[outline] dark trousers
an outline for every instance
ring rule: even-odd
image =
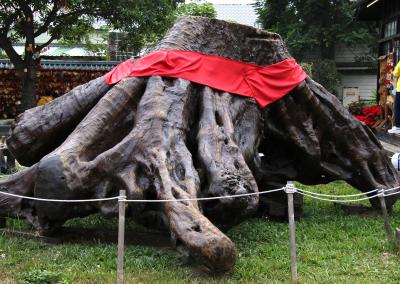
[[[400,127],[400,92],[396,92],[394,108],[394,126],[399,127]]]

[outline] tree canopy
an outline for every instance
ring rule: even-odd
[[[60,0],[46,1],[40,0],[24,1],[4,0],[0,4],[0,47],[4,49],[13,61],[19,61],[14,56],[10,56],[13,52],[9,50],[10,43],[25,39],[29,50],[38,55],[44,47],[59,39],[70,40],[81,40],[87,31],[93,30],[93,22],[100,21],[113,28],[131,32],[134,39],[136,49],[141,48],[144,40],[153,34],[163,33],[170,25],[173,11],[180,0],[143,0],[139,1],[129,0],[106,0],[102,1],[90,0]],[[41,45],[35,45],[35,39],[46,32],[51,38],[47,42]]]
[[[375,43],[376,34],[371,27],[364,23],[354,21],[353,16],[353,2],[349,0],[257,0],[256,5],[257,13],[259,17],[259,21],[264,28],[281,34],[286,41],[290,51],[298,60],[307,61],[311,54],[315,61],[314,76],[318,73],[329,75],[337,71],[334,67],[335,47],[339,42],[351,46]],[[325,85],[332,90],[337,80],[334,76],[329,78],[318,78]]]
[[[183,4],[179,6],[176,12],[177,16],[187,15],[190,16],[200,16],[212,18],[216,18],[217,14],[217,13],[212,3],[206,2],[202,3],[190,2],[189,3]]]
[[[40,59],[40,52],[55,40],[80,40],[92,26],[94,22],[102,22],[114,28],[130,32],[133,48],[140,49],[145,41],[157,34],[162,34],[171,24],[177,4],[184,1],[180,0],[104,0],[100,1],[96,0],[1,0],[0,5],[0,49],[3,49],[15,67],[21,79],[23,96],[22,101],[24,110],[35,105],[35,80],[36,72],[35,67]],[[13,42],[18,41],[24,41],[24,52],[21,57],[13,47]],[[50,37],[46,42],[38,44],[36,39],[42,34],[46,34]]]

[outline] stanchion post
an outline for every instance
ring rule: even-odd
[[[120,190],[120,194],[118,200],[119,213],[118,232],[118,240],[117,263],[117,279],[116,283],[119,284],[123,284],[124,282],[124,254],[125,226],[125,219],[126,197],[126,191],[124,190]]]
[[[390,225],[389,218],[386,205],[385,198],[385,193],[384,189],[380,189],[378,193],[378,196],[380,200],[380,202],[382,213],[384,220],[384,225],[388,241],[391,242],[394,240],[392,230]]]
[[[288,205],[288,216],[289,224],[290,242],[290,246],[291,268],[291,272],[292,284],[298,284],[297,269],[296,245],[295,234],[295,224],[294,211],[293,196],[296,191],[296,189],[293,183],[291,182],[287,182],[285,189],[286,195],[287,193]]]

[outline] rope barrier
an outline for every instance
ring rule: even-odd
[[[390,193],[388,194],[384,193],[384,197],[395,195],[400,194],[400,192],[393,192],[395,193]]]
[[[354,197],[366,195],[371,193],[379,191],[377,190],[379,189],[375,189],[367,192],[358,193],[358,194],[340,195],[333,195],[320,193],[312,192],[301,189],[296,189],[299,191],[301,191],[308,194],[319,196],[329,197],[336,198],[341,198]]]
[[[284,187],[280,188],[271,190],[258,192],[241,194],[236,195],[224,196],[209,197],[197,198],[176,199],[153,200],[124,200],[127,202],[143,202],[150,203],[171,202],[192,201],[200,201],[215,200],[231,198],[245,197],[246,196],[259,195],[276,192],[285,190],[284,189]]]
[[[0,194],[17,198],[27,199],[31,200],[47,202],[67,202],[71,203],[94,202],[117,200],[120,202],[134,202],[153,203],[170,202],[193,201],[201,201],[222,199],[243,197],[246,196],[259,195],[276,192],[284,190],[284,187],[281,188],[265,191],[250,193],[226,196],[208,197],[198,198],[176,199],[152,200],[127,200],[125,196],[118,196],[106,198],[92,199],[71,200],[53,199],[49,199],[32,197],[26,196],[0,191]]]
[[[323,198],[308,194],[303,192],[298,189],[298,191],[297,192],[302,195],[305,196],[315,199],[323,201],[326,201],[338,203],[348,203],[362,201],[378,197],[380,195],[378,194],[368,197],[357,199],[353,199],[343,200],[331,199]],[[398,194],[397,192],[396,194]]]
[[[378,190],[380,189],[376,189],[366,192],[357,194],[341,195],[332,195],[313,192],[308,191],[300,189],[296,189],[298,193],[311,198],[319,200],[324,201],[339,203],[350,203],[355,202],[362,201],[378,197],[382,194],[385,197],[400,194],[400,191],[392,193],[386,194],[387,191],[392,191],[400,188],[400,186],[399,186],[391,188]],[[319,197],[319,196],[335,198],[343,198],[360,196],[376,192],[378,192],[379,191],[383,191],[382,193],[363,198],[355,199],[331,199]]]
[[[199,201],[218,200],[223,199],[244,197],[249,196],[266,194],[285,190],[285,187],[275,189],[264,191],[234,195],[196,198],[172,199],[153,200],[133,199],[126,199],[126,196],[117,196],[105,198],[91,199],[80,199],[76,200],[58,199],[51,199],[41,198],[19,195],[7,192],[1,191],[0,190],[0,194],[12,197],[31,200],[37,201],[48,202],[82,203],[85,202],[97,202],[117,200],[120,202],[145,203],[153,203],[174,202],[195,201]],[[296,189],[296,192],[305,196],[319,200],[340,203],[355,202],[362,201],[378,197],[379,194],[363,198],[355,199],[329,199],[332,198],[344,198],[361,196],[380,191],[376,189],[367,192],[355,194],[343,195],[334,195],[312,192],[301,189]],[[395,190],[400,188],[400,186],[392,188],[386,189],[384,191],[384,197],[400,194],[400,191],[386,194],[386,192]],[[322,198],[324,197],[330,197],[328,198]]]
[[[32,200],[36,201],[51,202],[59,202],[76,203],[89,202],[93,202],[106,201],[115,200],[119,199],[119,196],[111,197],[107,198],[91,199],[70,200],[53,199],[49,199],[33,197],[20,195],[15,194],[6,192],[0,191],[0,194],[17,198]]]
[[[384,189],[385,192],[390,191],[397,190],[395,189],[400,189],[400,186],[396,186],[398,187],[388,188],[390,189]]]
[[[0,194],[16,198],[47,202],[65,202],[69,203],[96,202],[118,200],[119,206],[118,244],[117,263],[117,283],[123,283],[124,275],[123,267],[124,259],[124,246],[125,224],[125,202],[132,202],[154,203],[171,202],[216,200],[266,194],[281,191],[285,191],[288,199],[288,211],[290,238],[291,269],[292,277],[292,283],[297,283],[297,263],[295,237],[294,209],[293,204],[293,195],[296,193],[318,200],[339,203],[346,203],[362,201],[374,198],[379,197],[383,213],[387,235],[389,241],[393,240],[384,197],[400,194],[400,191],[389,193],[386,193],[400,188],[400,186],[388,189],[376,189],[363,193],[343,195],[334,195],[312,192],[296,188],[292,182],[288,182],[284,187],[271,190],[234,195],[210,197],[176,199],[148,200],[127,199],[125,190],[120,191],[119,196],[105,198],[91,199],[68,200],[56,199],[49,199],[18,195],[13,193],[5,192],[0,190]],[[332,198],[343,198],[356,197],[373,193],[378,193],[374,195],[356,199],[329,199]]]

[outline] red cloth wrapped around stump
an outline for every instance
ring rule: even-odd
[[[104,76],[105,80],[108,84],[114,84],[126,77],[161,76],[176,78],[180,78],[211,87],[215,89],[255,99],[260,107],[264,108],[269,104],[281,98],[287,94],[308,76],[306,74],[293,58],[289,58],[274,64],[265,67],[233,60],[217,56],[209,55],[196,52],[179,50],[159,50],[137,60],[128,60],[120,64]]]

